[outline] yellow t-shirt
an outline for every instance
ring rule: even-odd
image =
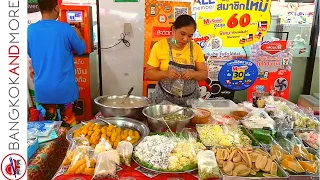
[[[147,64],[153,67],[158,67],[162,71],[167,71],[169,66],[170,58],[169,53],[170,53],[168,44],[167,39],[163,39],[154,44],[151,51]],[[188,45],[185,45],[184,49],[179,51],[177,50],[172,49],[173,60],[178,64],[191,65],[190,46],[190,44],[186,44]],[[205,61],[203,52],[199,45],[192,41],[189,43],[193,43],[193,54],[194,62],[203,62]]]

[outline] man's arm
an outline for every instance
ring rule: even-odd
[[[86,45],[82,36],[80,32],[77,28],[74,28],[70,30],[69,37],[69,41],[73,50],[75,50],[78,55],[82,55],[84,52],[86,48]]]

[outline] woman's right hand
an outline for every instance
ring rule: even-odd
[[[182,76],[174,69],[169,69],[167,72],[167,78],[174,79],[180,78]]]

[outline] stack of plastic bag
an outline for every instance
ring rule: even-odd
[[[211,178],[218,178],[220,174],[218,165],[216,161],[215,154],[214,152],[209,150],[204,150],[206,151],[200,151],[197,156],[198,166],[198,171],[199,179],[202,180],[208,179]]]
[[[106,140],[103,137],[97,145],[94,151],[94,158],[96,162],[94,173],[92,180],[95,180],[107,178],[117,178],[117,173],[116,168],[117,170],[117,165],[120,165],[120,157],[119,152],[111,148],[111,144]]]
[[[117,150],[120,156],[120,159],[121,163],[127,166],[131,166],[130,163],[131,165],[131,161],[133,150],[133,146],[130,142],[124,141],[120,141],[118,145],[116,150]]]

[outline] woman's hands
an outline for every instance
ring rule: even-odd
[[[180,78],[182,76],[174,69],[169,69],[167,72],[167,78],[174,79]]]
[[[192,70],[186,70],[181,73],[181,74],[174,69],[171,69],[167,71],[167,78],[173,79],[182,78],[184,80],[188,80],[193,79],[194,75],[194,71]]]
[[[181,78],[185,80],[190,80],[194,78],[194,72],[196,71],[192,70],[185,70],[183,73],[182,71]]]

